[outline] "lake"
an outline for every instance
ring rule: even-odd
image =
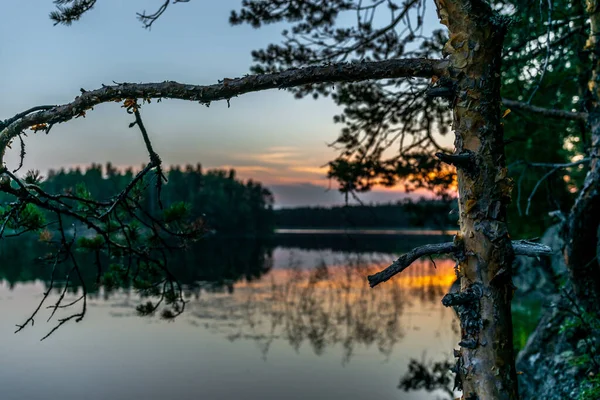
[[[89,296],[87,313],[82,322],[66,324],[44,341],[39,341],[54,325],[46,321],[49,310],[35,320],[35,324],[14,335],[15,325],[24,322],[36,307],[48,283],[47,271],[30,261],[38,250],[35,241],[21,242],[4,241],[0,249],[0,311],[2,318],[0,333],[0,387],[2,399],[247,399],[423,399],[448,398],[443,392],[403,391],[397,387],[411,360],[423,362],[450,360],[459,339],[459,325],[453,311],[442,306],[440,300],[455,279],[452,260],[419,261],[401,275],[373,289],[368,288],[366,276],[389,265],[402,251],[419,244],[449,240],[450,236],[413,233],[381,232],[368,234],[331,232],[282,232],[268,240],[231,240],[206,243],[171,261],[174,273],[186,287],[187,310],[173,322],[136,315],[135,307],[141,301],[135,293],[128,291],[105,293],[101,290]],[[67,296],[74,300],[80,292],[75,287]],[[50,296],[50,304],[60,293],[55,289]]]

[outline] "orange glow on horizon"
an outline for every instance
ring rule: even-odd
[[[323,167],[300,166],[294,165],[285,166],[281,165],[272,166],[258,165],[239,165],[223,164],[215,166],[204,166],[204,171],[225,170],[235,169],[238,178],[246,181],[251,180],[259,182],[265,186],[274,185],[300,185],[307,184],[320,187],[324,189],[337,190],[338,186],[335,180],[327,178]],[[415,197],[422,197],[428,199],[436,198],[436,194],[429,190],[424,188],[406,191],[405,183],[418,176],[410,176],[407,180],[391,187],[378,184],[374,185],[370,192],[385,193],[410,194]],[[92,163],[88,164],[71,164],[58,167],[47,168],[46,176],[51,169],[57,172],[63,169],[67,170],[79,168],[83,172],[93,164],[100,165],[104,172],[107,163]],[[141,170],[141,165],[111,164],[112,168],[120,173],[124,173],[130,168],[134,174]],[[448,191],[450,197],[456,197],[459,191],[455,174]],[[174,164],[167,167],[167,171],[173,167],[184,167],[188,164]],[[437,176],[436,172],[429,172],[427,178],[432,180]],[[449,169],[442,174],[446,177],[455,173]],[[196,168],[196,164],[189,164]],[[322,172],[322,177],[317,176]]]
[[[326,288],[337,287],[341,285],[345,288],[356,289],[369,288],[367,276],[383,270],[388,265],[378,262],[355,265],[337,264],[328,265],[323,269],[316,268],[299,270],[291,269],[272,269],[260,282],[249,282],[243,281],[235,284],[235,288],[256,288],[274,285],[281,285],[292,282],[296,287],[303,288],[311,286],[318,288]],[[433,286],[448,289],[457,278],[454,270],[455,262],[450,259],[437,259],[435,268],[429,260],[417,260],[406,270],[392,278],[388,281],[379,285],[376,289],[381,290],[387,286],[391,287],[397,285],[405,289],[419,289]]]

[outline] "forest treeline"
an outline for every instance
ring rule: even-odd
[[[165,210],[182,201],[188,205],[189,217],[193,219],[201,218],[208,228],[222,234],[242,234],[246,236],[255,236],[272,232],[274,220],[273,211],[273,197],[271,192],[261,184],[252,180],[243,181],[237,178],[234,170],[203,170],[201,164],[195,165],[173,166],[163,171],[168,181],[161,186],[161,195],[162,205]],[[85,193],[95,199],[101,200],[108,199],[122,191],[132,180],[136,172],[131,168],[120,171],[108,162],[104,167],[99,164],[93,164],[83,169],[79,167],[68,169],[50,170],[41,182],[41,188],[51,193]],[[156,176],[144,184],[147,195],[142,197],[141,204],[144,209],[153,215],[160,215],[161,211],[156,194]],[[0,198],[1,205],[11,201],[11,195],[1,193]]]
[[[396,203],[371,205],[354,205],[327,207],[306,207],[274,209],[275,201],[272,192],[260,183],[253,180],[244,181],[237,178],[235,170],[203,170],[201,164],[182,166],[172,166],[164,171],[167,180],[161,189],[161,197],[164,209],[181,201],[189,205],[189,214],[192,219],[202,218],[208,227],[219,234],[246,236],[268,235],[276,228],[408,228],[413,227],[439,229],[456,228],[456,200],[405,199]],[[103,165],[95,163],[85,168],[77,167],[50,171],[41,181],[41,188],[51,193],[86,192],[95,199],[107,199],[121,192],[133,178],[136,172],[132,167],[121,171],[109,163]],[[147,195],[141,202],[143,208],[154,215],[159,215],[161,211],[156,196],[151,192],[156,190],[155,179],[146,184]],[[4,204],[14,200],[10,194],[0,193],[0,202]]]
[[[279,228],[419,228],[442,229],[456,229],[458,216],[456,200],[430,200],[422,198],[418,200],[406,199],[395,203],[372,205],[356,205],[327,207],[303,207],[275,210],[275,225]]]

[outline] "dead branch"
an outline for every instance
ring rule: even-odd
[[[516,256],[517,255],[532,257],[547,256],[552,255],[553,251],[549,246],[540,243],[524,240],[513,240],[512,245]]]
[[[415,261],[423,256],[454,253],[457,249],[455,244],[452,242],[445,242],[447,243],[435,244],[429,244],[415,248],[401,256],[388,267],[382,271],[372,275],[368,276],[368,279],[370,287],[374,287],[379,284],[388,280],[395,275],[403,271]]]
[[[453,165],[458,168],[462,168],[467,170],[473,168],[475,164],[474,156],[470,153],[458,154],[448,154],[439,152],[434,155],[441,161],[448,164]]]
[[[531,203],[534,196],[537,191],[542,183],[548,178],[560,169],[573,167],[590,162],[590,158],[585,158],[578,161],[570,163],[560,164],[533,163],[527,165],[538,167],[550,167],[551,169],[538,180],[531,193],[527,200],[527,206],[525,211],[525,215],[529,215],[529,211],[531,207]]]
[[[502,99],[502,103],[506,106],[512,109],[536,114],[547,117],[559,119],[571,120],[575,120],[587,122],[588,118],[588,114],[583,112],[574,112],[562,110],[550,109],[542,107],[534,106],[527,103],[508,99]]]
[[[415,248],[401,256],[389,266],[383,270],[375,274],[368,276],[369,285],[372,288],[383,282],[387,281],[395,275],[403,271],[421,257],[444,254],[453,254],[458,253],[459,249],[454,242],[447,242],[438,244],[429,244]],[[514,240],[512,244],[515,254],[532,257],[546,256],[551,255],[553,251],[549,246],[539,243],[523,240]]]
[[[169,5],[170,0],[164,0],[163,4],[159,8],[158,10],[151,14],[146,14],[145,11],[141,13],[136,13],[139,20],[143,23],[145,28],[150,29],[153,23],[160,18],[163,13],[165,12]],[[172,0],[172,4],[189,2],[189,0]]]
[[[37,129],[48,129],[55,124],[65,122],[83,114],[94,106],[102,103],[130,99],[140,99],[165,98],[195,101],[208,105],[211,101],[227,100],[242,94],[276,88],[281,89],[327,82],[349,82],[365,80],[410,77],[428,77],[445,75],[449,62],[443,60],[411,59],[377,61],[375,62],[343,63],[286,70],[278,73],[251,75],[234,79],[224,78],[221,82],[211,85],[193,85],[167,81],[159,83],[122,83],[90,91],[84,91],[73,102],[19,117],[21,113],[7,121],[13,121],[4,127],[0,133],[0,162],[10,142],[26,129],[33,127]]]

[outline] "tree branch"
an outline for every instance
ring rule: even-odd
[[[458,168],[462,168],[467,170],[472,169],[475,165],[475,160],[472,153],[454,154],[448,154],[439,152],[434,155],[440,160],[445,163],[453,165]]]
[[[433,244],[429,244],[415,248],[401,256],[388,267],[381,271],[372,275],[368,276],[369,285],[372,288],[379,284],[388,280],[395,275],[403,271],[415,261],[424,256],[430,255],[454,253],[457,249],[456,245],[452,242],[445,242],[447,243]]]
[[[506,106],[512,109],[528,112],[551,118],[563,119],[570,120],[575,120],[587,122],[588,114],[583,112],[574,112],[562,110],[551,109],[530,105],[526,103],[508,99],[502,99],[502,103]]]
[[[553,251],[549,246],[540,243],[524,240],[513,240],[512,245],[516,256],[517,255],[532,257],[547,256],[552,255]]]
[[[438,244],[429,244],[415,248],[401,256],[389,266],[383,270],[367,277],[371,288],[372,288],[383,282],[387,281],[395,275],[403,271],[410,266],[413,262],[422,257],[441,254],[453,254],[459,251],[458,247],[452,242],[446,242]],[[515,254],[532,257],[545,256],[552,254],[552,249],[548,246],[543,244],[522,240],[514,240],[512,244]]]
[[[532,166],[551,167],[551,169],[538,180],[531,193],[527,201],[527,205],[525,215],[529,216],[529,211],[531,207],[532,199],[542,183],[548,178],[560,169],[573,167],[590,162],[590,158],[585,158],[575,162],[563,164],[545,164],[541,163],[531,164]]]
[[[277,88],[281,89],[327,82],[349,82],[373,79],[382,79],[408,77],[428,77],[444,75],[449,63],[444,60],[412,59],[395,59],[376,62],[340,63],[322,66],[314,66],[267,74],[251,75],[234,79],[225,78],[219,83],[211,85],[193,85],[167,81],[160,83],[149,83],[139,84],[125,83],[107,86],[91,91],[85,91],[72,102],[18,118],[11,118],[12,123],[3,128],[0,134],[0,163],[2,160],[6,149],[10,142],[24,130],[33,127],[37,129],[46,129],[54,124],[64,122],[83,114],[94,106],[102,103],[127,99],[169,98],[196,101],[208,105],[211,101],[228,100],[241,94]]]

